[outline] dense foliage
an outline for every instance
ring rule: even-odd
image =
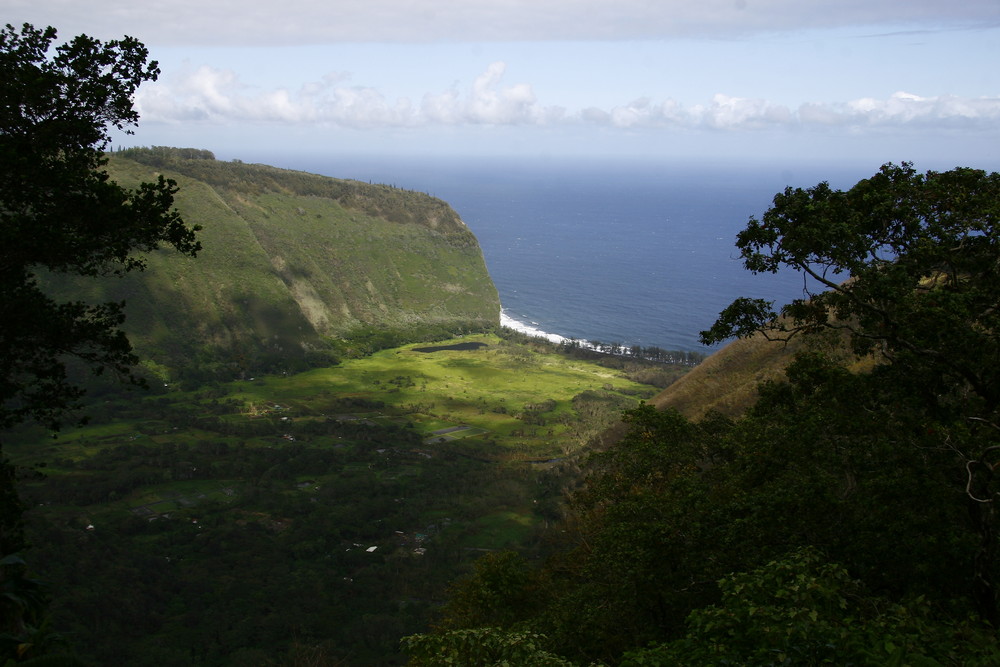
[[[845,193],[824,185],[780,193],[761,221],[753,219],[737,241],[750,271],[771,271],[787,266],[803,271],[816,292],[774,313],[769,303],[740,299],[702,336],[710,343],[734,335],[805,336],[809,341],[780,381],[763,385],[756,405],[736,421],[711,414],[698,422],[647,407],[627,412],[629,432],[617,445],[593,458],[588,482],[573,495],[569,516],[552,537],[552,555],[536,565],[513,554],[483,560],[473,575],[458,585],[440,621],[445,640],[461,628],[489,628],[495,639],[511,632],[534,632],[540,649],[582,664],[662,665],[995,664],[1000,658],[997,625],[994,461],[997,441],[998,341],[1000,175],[964,169],[918,176],[909,165],[887,167]],[[845,343],[868,363],[866,372],[850,372],[841,349]]]
[[[930,605],[920,597],[899,604],[872,595],[841,566],[830,563],[813,549],[803,547],[783,559],[770,562],[752,572],[729,575],[718,582],[722,597],[720,603],[691,612],[686,624],[689,632],[681,639],[626,653],[621,667],[674,667],[680,665],[738,664],[743,665],[920,665],[930,667],[950,663],[966,666],[994,664],[997,656],[995,641],[990,632],[970,624],[942,625],[933,621]]]
[[[52,604],[53,621],[80,653],[97,664],[166,665],[266,664],[291,654],[296,644],[313,649],[331,664],[398,664],[398,637],[424,628],[428,611],[465,558],[464,536],[474,517],[473,504],[459,500],[474,493],[492,495],[491,485],[519,482],[523,474],[450,454],[420,455],[421,438],[411,429],[391,424],[377,425],[357,420],[284,423],[276,415],[229,425],[152,403],[142,409],[121,407],[154,420],[132,443],[106,447],[97,455],[79,462],[58,458],[49,465],[62,473],[27,482],[23,495],[35,507],[29,521],[33,565],[59,587]],[[198,440],[177,445],[156,442],[171,423],[181,428],[197,427]],[[149,500],[124,509],[119,501],[144,491]],[[373,406],[345,404],[343,409],[364,410]]]
[[[166,243],[193,257],[201,247],[194,237],[198,227],[188,227],[172,207],[177,184],[162,177],[130,189],[113,182],[103,168],[110,129],[127,130],[139,120],[132,101],[136,87],[159,74],[155,63],[147,63],[147,50],[132,37],[105,43],[83,35],[53,49],[54,28],[37,29],[26,23],[19,30],[8,24],[0,33],[0,228],[4,241],[0,250],[0,428],[35,419],[57,429],[66,412],[76,406],[85,391],[69,377],[70,361],[96,373],[109,369],[138,385],[143,380],[131,371],[137,359],[121,327],[124,320],[123,302],[89,303],[83,300],[55,300],[40,287],[40,276],[50,273],[84,276],[120,276],[146,268],[143,255]],[[44,600],[37,582],[29,578],[19,553],[25,546],[13,467],[0,461],[0,586],[4,589],[0,609],[0,659],[27,659],[45,651]]]
[[[131,100],[138,85],[157,76],[156,63],[147,64],[147,50],[132,37],[106,43],[83,35],[50,51],[57,32],[51,28],[40,30],[26,24],[20,31],[9,25],[0,32],[0,207],[0,227],[4,236],[0,265],[0,428],[28,418],[57,422],[63,411],[78,399],[81,391],[66,380],[65,358],[68,354],[97,368],[110,367],[126,376],[135,359],[120,326],[123,321],[121,302],[92,305],[80,301],[57,303],[40,290],[37,277],[40,270],[85,275],[119,275],[144,268],[144,260],[133,253],[152,251],[165,242],[192,256],[199,248],[192,228],[188,228],[172,208],[175,184],[162,178],[129,190],[111,181],[102,169],[110,128],[124,129],[138,122]]]
[[[748,271],[773,272],[784,266],[800,270],[823,292],[810,294],[783,307],[780,320],[767,302],[740,299],[726,309],[714,327],[702,335],[706,342],[759,331],[780,337],[831,330],[842,332],[858,355],[873,355],[877,366],[872,379],[896,393],[899,405],[887,407],[883,414],[891,419],[908,408],[908,418],[932,435],[929,444],[952,452],[958,477],[967,477],[966,489],[980,543],[974,571],[975,593],[980,613],[995,625],[1000,624],[995,585],[994,490],[990,489],[996,433],[1000,428],[1000,313],[997,309],[1000,279],[1000,175],[962,167],[948,172],[919,174],[909,165],[887,165],[846,192],[834,191],[825,182],[807,190],[787,188],[759,221],[753,219],[737,241]],[[915,443],[912,434],[904,442]]]

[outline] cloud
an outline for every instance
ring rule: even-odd
[[[641,98],[623,106],[615,107],[606,112],[593,108],[585,109],[580,118],[587,121],[622,128],[637,128],[641,127],[662,128],[724,130],[750,130],[781,126],[788,126],[795,123],[794,115],[787,107],[760,99],[750,99],[729,96],[721,93],[714,95],[710,103],[693,105],[686,107],[674,100],[655,103],[648,98]]]
[[[611,108],[592,106],[574,110],[541,104],[532,86],[526,83],[505,84],[506,64],[500,61],[490,64],[469,86],[424,94],[418,105],[406,97],[391,98],[375,88],[349,85],[346,73],[333,73],[293,91],[285,88],[263,90],[245,84],[234,72],[205,66],[188,68],[139,90],[136,104],[144,123],[270,123],[294,125],[319,125],[359,129],[489,125],[514,126],[586,125],[628,130],[701,130],[719,132],[749,132],[766,129],[815,130],[879,130],[927,128],[994,132],[1000,117],[1000,97],[921,96],[901,91],[882,99],[868,97],[836,102],[808,102],[793,108],[763,99],[716,94],[706,103],[685,105],[671,98],[658,102],[646,96]]]
[[[305,92],[296,99],[285,89],[257,92],[243,83],[233,71],[202,66],[184,71],[171,79],[171,85],[151,84],[141,89],[136,98],[136,107],[142,117],[154,121],[176,122],[209,121],[241,122],[246,121],[270,121],[296,123],[314,121],[318,114],[312,102],[316,91]]]
[[[922,97],[904,92],[898,92],[884,100],[865,98],[848,103],[844,114],[852,120],[861,119],[871,125],[899,124],[918,125],[928,124],[935,125],[946,123],[956,126],[975,126],[981,124],[995,124],[1000,118],[1000,98],[964,98],[953,96]]]
[[[501,88],[501,81],[507,66],[502,62],[494,62],[474,81],[469,95],[464,98],[455,90],[435,95],[425,95],[421,111],[423,120],[432,123],[455,124],[491,124],[498,125],[543,124],[559,120],[563,115],[563,109],[556,107],[543,107],[538,104],[531,86],[523,83]]]
[[[624,128],[668,128],[692,130],[747,131],[778,128],[797,129],[828,129],[832,128],[869,129],[905,129],[922,128],[984,130],[994,131],[1000,118],[1000,97],[967,98],[952,96],[923,97],[903,92],[898,92],[885,99],[862,98],[845,102],[823,103],[805,103],[794,109],[760,99],[749,99],[716,94],[710,103],[684,106],[673,100],[654,103],[646,97],[609,110],[587,108],[578,115],[580,119],[589,123]]]
[[[785,106],[774,104],[762,99],[752,99],[733,97],[717,93],[710,104],[704,107],[695,107],[694,114],[707,127],[722,129],[736,128],[741,129],[756,129],[778,125],[787,125],[793,120],[791,112]]]
[[[234,72],[204,66],[186,70],[139,90],[135,104],[144,122],[185,122],[196,121],[222,123],[245,122],[320,124],[362,129],[380,127],[419,127],[431,125],[536,125],[559,121],[565,112],[560,107],[542,107],[537,101],[531,86],[523,83],[507,86],[501,84],[507,66],[502,62],[494,62],[476,79],[464,94],[456,88],[440,93],[425,95],[419,108],[405,96],[392,100],[374,88],[344,85],[344,74],[327,75],[322,81],[306,83],[295,94],[284,88],[262,91],[244,84]]]
[[[800,124],[810,126],[850,127],[855,129],[900,128],[966,129],[972,131],[988,130],[994,131],[1000,118],[1000,97],[967,98],[949,95],[924,97],[905,92],[897,92],[885,99],[866,97],[838,104],[804,104],[798,109],[797,119]]]
[[[83,32],[107,39],[126,32],[156,46],[182,45],[243,46],[310,45],[351,42],[516,41],[549,40],[601,40],[730,37],[811,28],[902,26],[937,30],[948,27],[996,26],[1000,21],[1000,5],[994,0],[968,0],[947,3],[940,0],[848,0],[812,2],[797,0],[514,0],[283,0],[173,0],[168,3],[128,3],[118,0],[6,0],[7,19],[55,25],[66,35]]]

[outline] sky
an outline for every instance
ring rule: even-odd
[[[120,145],[205,147],[221,158],[260,161],[275,154],[344,154],[420,156],[495,156],[743,161],[914,162],[918,168],[945,169],[960,165],[1000,170],[1000,0],[281,0],[175,0],[151,3],[119,0],[0,0],[8,23],[56,26],[61,41],[82,32],[106,41],[128,35],[141,39],[161,68],[159,80],[142,85],[135,100],[142,118],[133,136],[115,137]]]

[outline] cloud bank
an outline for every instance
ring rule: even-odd
[[[269,123],[339,127],[357,129],[487,125],[514,126],[520,125],[543,126],[566,124],[603,126],[627,130],[649,128],[732,131],[784,128],[794,129],[947,128],[975,131],[995,128],[1000,118],[1000,97],[921,96],[900,91],[884,99],[866,98],[833,102],[807,102],[794,108],[760,99],[736,97],[718,93],[705,103],[685,105],[671,99],[659,101],[646,97],[609,108],[590,107],[574,110],[541,104],[532,86],[526,83],[504,84],[505,63],[494,62],[463,91],[457,87],[425,95],[417,102],[406,97],[390,98],[375,88],[345,85],[343,75],[334,74],[293,91],[286,89],[261,90],[244,84],[234,72],[205,66],[186,70],[140,90],[136,102],[144,123]]]
[[[954,96],[923,97],[900,91],[885,99],[863,98],[844,102],[808,103],[793,108],[759,99],[738,98],[716,93],[710,103],[685,107],[671,100],[656,104],[645,98],[607,111],[591,108],[583,111],[582,116],[590,121],[622,128],[637,127],[669,127],[689,129],[751,130],[781,127],[794,128],[845,128],[854,129],[877,128],[913,128],[926,127],[976,130],[994,129],[1000,118],[1000,98],[962,98]]]
[[[536,125],[556,122],[564,118],[564,110],[558,107],[544,107],[538,103],[531,86],[523,83],[505,87],[501,82],[506,68],[504,62],[494,62],[476,79],[469,90],[464,93],[455,88],[442,92],[425,95],[418,104],[405,97],[391,100],[374,88],[341,85],[342,76],[332,75],[321,81],[306,84],[294,93],[284,88],[262,91],[244,84],[234,72],[205,66],[182,72],[166,81],[148,85],[137,94],[136,105],[144,122],[269,122],[291,124],[318,124],[359,129],[386,127],[425,127],[431,125]]]
[[[68,34],[86,33],[101,37],[115,37],[124,25],[132,35],[154,45],[270,46],[368,42],[599,40],[735,37],[790,30],[880,26],[985,27],[1000,24],[1000,4],[993,0],[962,0],[956,3],[939,0],[662,0],[362,0],[283,0],[173,0],[168,3],[135,3],[116,0],[6,0],[6,15],[38,24],[51,23]]]

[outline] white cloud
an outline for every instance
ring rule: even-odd
[[[531,84],[504,85],[505,63],[495,61],[464,90],[456,86],[442,92],[425,94],[418,105],[406,97],[391,98],[375,88],[347,85],[348,76],[340,72],[306,84],[295,93],[285,88],[262,90],[244,84],[234,72],[205,66],[183,71],[140,89],[136,102],[143,122],[203,122],[216,123],[265,122],[295,125],[326,125],[358,129],[493,125],[499,126],[577,124],[626,129],[668,129],[726,131],[750,131],[779,128],[798,129],[899,129],[928,127],[993,131],[1000,120],[1000,97],[921,96],[901,91],[884,98],[865,97],[847,101],[823,103],[811,102],[792,108],[763,99],[716,94],[707,103],[686,105],[672,99],[656,101],[646,96],[609,109],[593,106],[572,110],[541,104]]]
[[[923,97],[903,92],[898,92],[884,99],[863,98],[840,103],[804,103],[794,110],[762,99],[750,99],[718,94],[707,104],[697,104],[686,107],[673,100],[655,104],[646,97],[607,111],[595,108],[587,108],[579,114],[579,118],[590,123],[625,128],[667,128],[741,131],[780,128],[799,129],[818,129],[835,127],[899,129],[918,127],[959,128],[994,131],[1000,118],[1000,97],[964,98],[953,96]]]
[[[469,95],[464,98],[454,89],[443,93],[425,95],[422,107],[422,119],[427,122],[450,124],[486,124],[501,125],[542,124],[558,120],[564,114],[561,108],[540,106],[530,85],[522,83],[507,87],[500,85],[507,66],[502,62],[494,62],[473,83]]]
[[[720,129],[756,129],[767,126],[788,125],[793,121],[792,115],[786,107],[768,102],[762,99],[750,99],[734,97],[716,93],[711,104],[704,107],[696,107],[696,115],[705,126]]]
[[[862,98],[841,104],[821,105],[804,105],[798,110],[799,121],[804,124],[831,125],[846,125],[858,128],[925,127],[979,130],[993,130],[1000,119],[1000,97],[963,98],[951,95],[924,97],[905,92],[898,92],[884,99]]]
[[[100,37],[113,37],[125,32],[154,45],[240,45],[253,46],[319,44],[372,41],[381,42],[574,40],[596,40],[731,37],[800,29],[890,25],[934,29],[945,27],[996,25],[1000,18],[1000,5],[994,0],[964,0],[955,3],[938,0],[706,0],[370,0],[283,0],[174,0],[168,3],[137,3],[114,0],[6,0],[7,20],[56,25],[65,35],[83,32]]]
[[[234,72],[204,66],[183,72],[140,89],[137,98],[137,106],[144,123],[203,121],[220,123],[237,122],[314,123],[356,128],[427,126],[431,124],[452,125],[536,125],[557,121],[564,115],[561,108],[540,106],[530,85],[522,83],[503,87],[502,80],[506,67],[503,62],[495,62],[476,78],[465,95],[456,89],[441,93],[425,95],[419,109],[406,96],[391,100],[374,88],[342,85],[346,76],[339,74],[331,75],[318,82],[306,83],[295,95],[283,88],[262,92],[244,84]]]
[[[187,70],[172,78],[170,85],[150,84],[141,89],[136,98],[136,107],[143,118],[153,121],[178,122],[201,121],[237,121],[260,120],[297,123],[315,120],[316,113],[310,102],[311,96],[305,94],[294,100],[287,90],[279,89],[256,93],[241,81],[235,72],[204,66]]]

